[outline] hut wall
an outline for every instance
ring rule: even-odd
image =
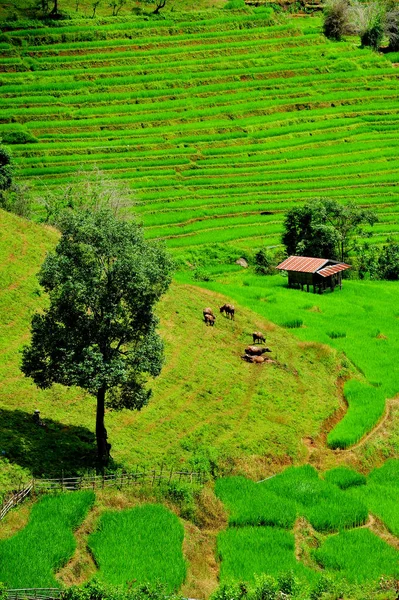
[[[304,284],[313,284],[313,274],[304,272],[289,271],[288,276],[289,284],[295,283]]]

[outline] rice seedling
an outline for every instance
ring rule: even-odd
[[[163,506],[148,504],[128,510],[108,512],[101,516],[97,531],[89,536],[89,545],[99,569],[98,577],[107,583],[114,585],[128,585],[132,580],[141,583],[155,583],[162,580],[169,592],[176,591],[184,581],[186,572],[186,567],[182,552],[182,545],[184,534],[183,527],[176,516]]]
[[[333,484],[344,490],[350,488],[354,486],[362,486],[366,484],[366,477],[354,470],[347,467],[336,467],[324,473],[324,479],[328,482]]]
[[[223,583],[231,581],[244,581],[250,583],[254,583],[256,575],[266,574],[276,576],[291,570],[299,579],[313,581],[318,577],[315,573],[296,560],[294,550],[294,537],[292,533],[275,527],[242,527],[238,528],[230,528],[218,534],[217,549],[218,556],[221,561],[220,570],[220,581]]]
[[[60,583],[55,577],[56,572],[72,557],[76,544],[72,531],[82,522],[94,501],[94,493],[89,490],[52,496],[44,496],[33,506],[27,526],[9,539],[0,541],[0,579],[8,588],[53,588],[60,587]]]
[[[293,526],[297,513],[296,506],[294,502],[270,492],[264,487],[249,480],[243,477],[229,477],[216,480],[215,492],[229,510],[229,525],[234,526],[256,525],[261,526],[270,525],[274,525],[278,527],[289,529]]]
[[[337,573],[350,582],[361,583],[367,581],[376,581],[383,575],[397,578],[399,574],[399,552],[390,546],[384,541],[367,529],[359,529],[340,533],[327,538],[320,548],[314,551],[314,557],[324,569]]]
[[[297,504],[298,512],[307,518],[317,531],[334,531],[363,524],[366,520],[368,515],[366,506],[361,501],[355,501],[333,485],[319,478],[317,471],[312,466],[308,466],[287,469],[275,477],[260,484],[259,485],[283,498],[291,500]]]

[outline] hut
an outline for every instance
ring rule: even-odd
[[[288,287],[297,287],[303,290],[305,285],[308,292],[311,284],[313,287],[313,292],[323,293],[328,287],[333,291],[338,286],[342,290],[342,272],[350,268],[350,265],[340,262],[328,259],[296,256],[290,256],[275,268],[279,270],[284,270],[288,272]]]

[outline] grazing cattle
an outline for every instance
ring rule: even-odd
[[[254,344],[258,341],[262,342],[260,343],[265,343],[266,339],[264,335],[260,332],[257,331],[252,333],[253,341]]]
[[[229,304],[224,304],[224,305],[220,307],[220,313],[222,313],[224,312],[226,316],[231,317],[229,318],[234,319],[235,309],[235,308],[233,305]]]
[[[260,364],[265,363],[275,363],[275,361],[270,359],[263,356],[251,356],[247,354],[241,357],[243,358],[241,359],[245,360],[250,363]]]
[[[205,324],[210,326],[214,326],[215,322],[215,316],[208,313],[206,313],[205,315],[204,313],[204,318]]]
[[[205,319],[205,315],[207,314],[212,316],[215,317],[215,316],[211,308],[208,307],[203,309],[203,315]]]
[[[245,353],[249,355],[254,356],[256,355],[259,356],[266,352],[272,352],[270,351],[272,350],[267,347],[251,346],[247,346],[249,347],[245,348]]]

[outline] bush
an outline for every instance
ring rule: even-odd
[[[323,32],[326,37],[333,40],[340,41],[345,34],[349,32],[349,4],[347,0],[330,0],[330,2],[325,6],[324,13]]]
[[[371,25],[361,36],[361,43],[362,47],[370,47],[374,49],[374,50],[378,50],[382,40],[384,32],[383,25],[381,21],[377,21]]]
[[[354,31],[358,33],[360,37],[362,47],[370,47],[376,50],[378,49],[383,37],[384,31],[385,14],[382,5],[377,2],[369,2],[367,5],[360,2],[355,2],[352,7],[351,12],[351,16],[353,23]]]
[[[389,11],[386,15],[385,22],[385,33],[389,40],[389,51],[399,51],[399,9]]]

